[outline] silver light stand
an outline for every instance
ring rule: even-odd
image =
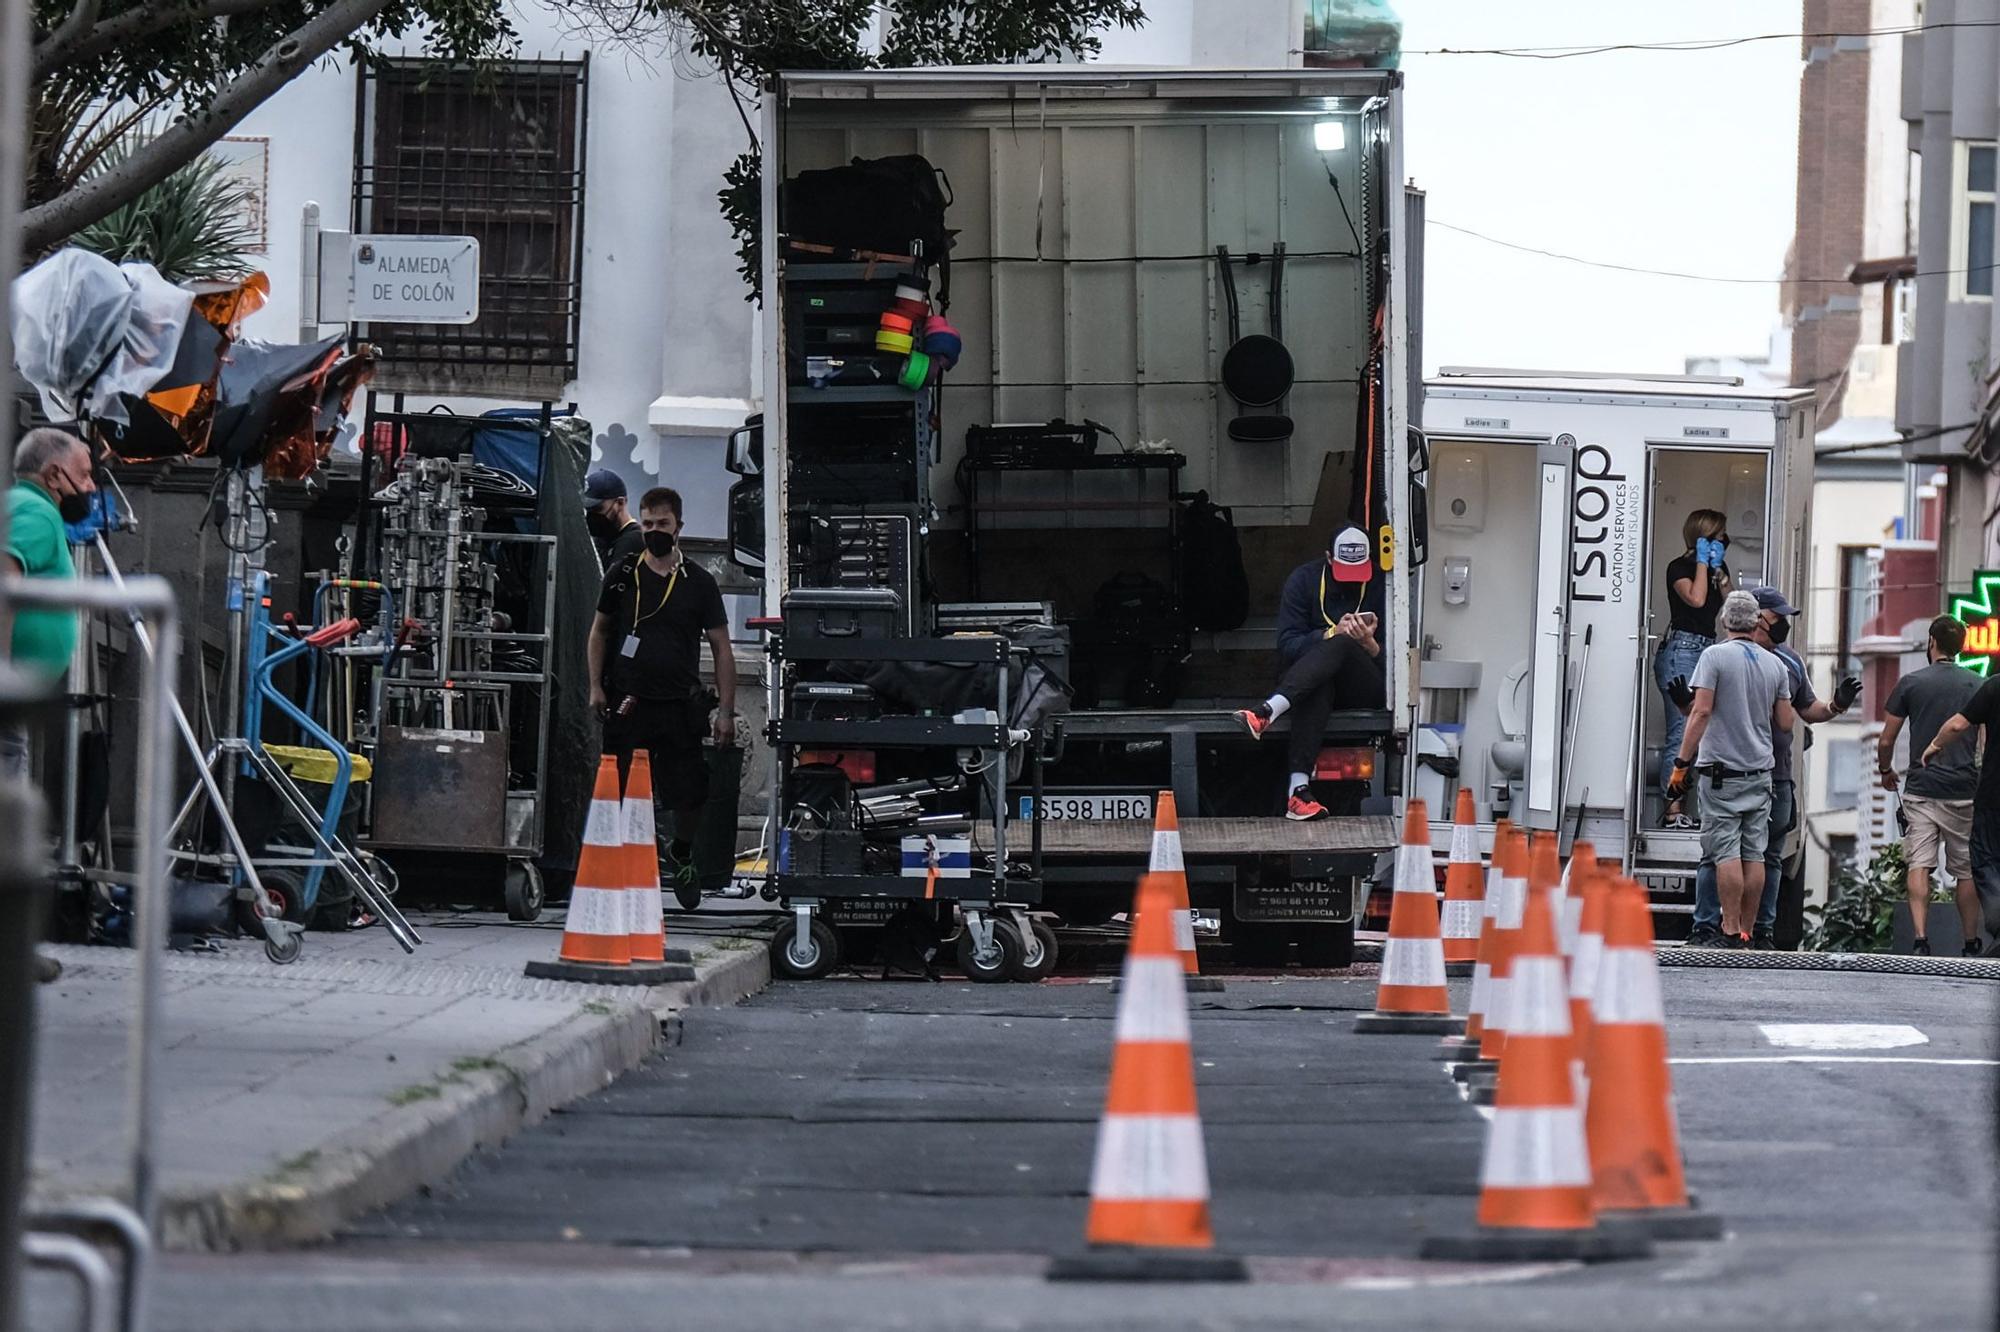
[[[261,540],[252,546],[248,475],[234,468],[225,479],[228,631],[222,705],[215,744],[204,753],[176,699],[174,711],[183,739],[195,761],[198,783],[188,792],[169,829],[169,843],[176,841],[205,798],[224,832],[230,850],[222,856],[170,849],[173,859],[242,869],[257,898],[267,957],[280,965],[296,960],[303,946],[303,924],[283,920],[257,876],[255,866],[231,814],[239,764],[248,763],[279,799],[280,809],[309,836],[316,859],[286,857],[286,864],[301,867],[320,865],[333,869],[384,925],[405,953],[413,953],[422,940],[360,859],[338,839],[328,841],[305,794],[269,755],[243,737],[241,719],[248,700],[243,680],[250,617],[247,598],[253,594],[255,574],[262,571]],[[97,549],[114,581],[120,576],[100,537]]]

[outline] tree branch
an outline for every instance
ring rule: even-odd
[[[182,25],[258,13],[274,8],[281,0],[210,0],[190,8],[168,3],[142,4],[95,23],[100,0],[78,0],[78,9],[89,4],[93,26],[69,32],[75,13],[53,34],[35,48],[31,76],[37,83],[61,68],[101,55],[123,44],[151,37]]]
[[[200,111],[183,118],[117,166],[22,214],[23,253],[35,255],[134,199],[193,160],[311,64],[380,14],[390,0],[338,0],[268,49],[260,59],[229,84]]]
[[[32,53],[30,78],[39,82],[53,65],[45,65],[45,59],[52,57],[56,60],[62,59],[69,48],[78,41],[97,21],[101,8],[101,0],[77,0],[71,11],[49,36],[36,44]]]

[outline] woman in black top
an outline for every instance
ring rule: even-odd
[[[1661,753],[1660,790],[1665,794],[1685,724],[1685,716],[1672,699],[1670,685],[1677,678],[1690,679],[1702,651],[1714,643],[1716,614],[1731,585],[1728,567],[1723,557],[1729,542],[1724,514],[1711,509],[1698,509],[1690,513],[1682,526],[1686,552],[1669,563],[1665,572],[1671,625],[1654,658],[1654,676],[1664,701],[1666,727]],[[1685,813],[1680,801],[1670,800],[1664,809],[1663,826],[1685,830],[1697,826]]]

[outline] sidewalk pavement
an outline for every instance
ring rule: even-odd
[[[222,952],[167,954],[156,1159],[161,1195],[159,1242],[175,1249],[255,1248],[323,1239],[350,1218],[440,1180],[466,1158],[603,1086],[678,1036],[679,1009],[732,1003],[769,983],[768,920],[711,910],[668,917],[669,943],[692,950],[696,981],[648,988],[573,984],[524,978],[527,960],[555,957],[561,938],[560,912],[526,926],[492,913],[434,912],[411,916],[426,944],[406,957],[383,929],[308,934],[302,959],[283,967],[268,962],[258,941],[224,940]],[[48,949],[65,967],[59,981],[39,987],[32,1192],[37,1200],[106,1194],[129,1198],[128,1056],[135,956],[126,949],[68,946]]]

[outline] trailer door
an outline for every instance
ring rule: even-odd
[[[1569,538],[1572,503],[1574,440],[1566,434],[1537,449],[1537,536],[1531,646],[1531,679],[1528,753],[1524,787],[1524,823],[1530,828],[1555,830],[1561,822],[1568,733],[1567,688],[1569,653]]]

